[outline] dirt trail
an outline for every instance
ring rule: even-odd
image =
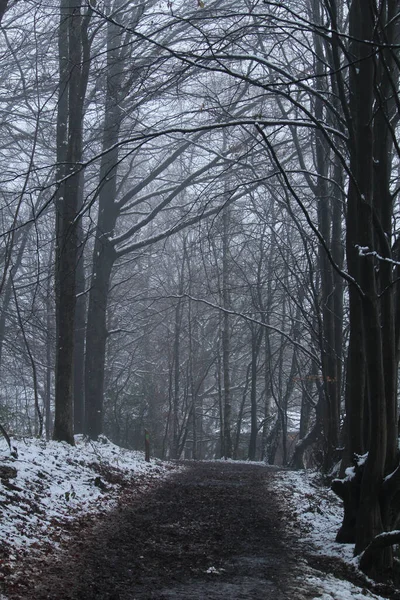
[[[249,464],[217,463],[196,463],[140,497],[128,495],[118,508],[100,521],[93,523],[83,532],[76,531],[66,550],[48,558],[44,565],[41,557],[40,566],[26,564],[25,581],[22,576],[6,592],[9,599],[40,600],[140,600],[144,599],[227,600],[304,600],[319,597],[318,591],[308,589],[299,572],[299,549],[293,536],[285,531],[283,517],[284,511],[273,489],[273,474],[269,468]]]

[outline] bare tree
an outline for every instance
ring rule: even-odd
[[[88,43],[87,33],[91,10],[90,5],[82,16],[82,6],[62,0],[60,13],[59,46],[60,70],[60,95],[65,100],[59,103],[58,127],[59,137],[58,142],[60,167],[64,158],[65,168],[57,204],[58,216],[57,235],[56,294],[57,308],[56,387],[54,439],[73,444],[73,383],[75,310],[76,304],[76,269],[78,254],[77,220],[79,204],[80,174],[76,167],[82,159],[84,102],[88,80],[89,64],[86,56]]]

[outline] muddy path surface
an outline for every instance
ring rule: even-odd
[[[194,463],[145,494],[122,497],[119,507],[106,516],[75,532],[63,550],[25,565],[24,571],[5,591],[9,599],[93,600],[176,599],[199,600],[261,600],[311,599],[319,596],[300,578],[298,540],[284,528],[284,509],[273,488],[273,470],[253,464],[215,463]]]

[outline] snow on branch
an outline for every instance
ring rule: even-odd
[[[361,257],[365,257],[372,256],[376,258],[381,261],[387,262],[392,264],[395,266],[400,266],[400,262],[387,257],[385,257],[381,256],[378,252],[370,250],[368,246],[361,246],[356,244],[355,247],[358,251],[359,256]]]
[[[360,556],[360,567],[363,571],[368,568],[370,564],[374,561],[376,556],[376,552],[390,546],[400,543],[400,530],[394,530],[392,531],[384,532],[376,536],[370,543]]]

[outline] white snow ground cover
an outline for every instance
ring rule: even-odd
[[[140,482],[137,488],[139,493],[166,477],[175,467],[157,460],[145,462],[143,453],[126,450],[113,444],[105,436],[96,442],[87,441],[81,436],[75,436],[75,447],[66,444],[35,439],[13,439],[12,444],[17,448],[18,456],[13,458],[4,439],[0,441],[0,580],[11,574],[21,558],[27,554],[47,547],[51,549],[58,546],[65,533],[67,523],[84,514],[102,514],[115,506],[122,490],[131,482]],[[4,477],[3,467],[16,469],[16,476]]]
[[[145,463],[143,453],[126,450],[115,445],[104,437],[97,442],[85,441],[82,436],[76,436],[76,446],[72,447],[66,444],[27,438],[12,441],[18,452],[17,458],[11,456],[5,440],[0,440],[0,579],[12,574],[22,557],[32,552],[40,552],[48,546],[50,552],[68,533],[68,523],[85,514],[103,514],[116,505],[124,487],[133,482],[140,483],[137,487],[138,493],[142,493],[165,478],[178,467],[156,460]],[[352,547],[335,543],[334,539],[342,518],[341,502],[333,493],[315,483],[316,475],[305,472],[277,471],[274,475],[277,492],[281,494],[293,520],[291,524],[300,535],[309,552],[329,557],[339,558],[356,567],[357,563],[352,556]],[[309,566],[303,561],[304,575],[299,583],[299,590],[302,582],[315,589],[315,600],[363,600],[367,599],[384,600],[381,596],[331,575],[325,575]],[[1,467],[16,468],[16,476],[4,478],[1,472]],[[0,594],[0,600],[6,600],[5,596]]]
[[[275,475],[275,489],[279,490],[284,497],[286,505],[290,507],[290,511],[294,519],[292,526],[301,533],[302,541],[310,553],[329,558],[342,560],[356,570],[359,562],[353,556],[353,546],[348,544],[339,544],[335,542],[335,536],[341,524],[343,513],[341,500],[329,489],[318,484],[316,473],[304,471],[278,471]],[[359,587],[332,574],[326,576],[320,572],[310,568],[305,563],[304,568],[305,574],[303,581],[315,589],[315,599],[324,600],[363,600],[368,599],[383,600],[383,597],[375,594],[363,587]]]

